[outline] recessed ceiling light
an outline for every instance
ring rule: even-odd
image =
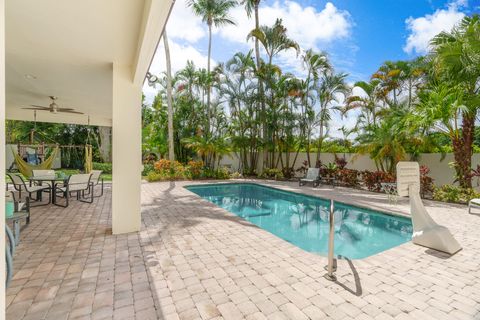
[[[29,80],[36,80],[37,78],[36,76],[29,74],[25,74],[25,78]]]

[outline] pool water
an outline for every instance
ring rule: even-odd
[[[186,186],[188,190],[260,227],[306,251],[322,255],[326,255],[328,251],[329,212],[329,200],[295,193],[250,183],[229,183],[227,184],[217,184]],[[341,203],[335,201],[335,247],[334,252],[336,256],[341,256],[353,259],[361,259],[389,249],[411,240],[412,230],[411,220],[403,217],[385,214],[380,212]]]

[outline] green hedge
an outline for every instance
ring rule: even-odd
[[[103,170],[101,171],[105,174],[111,174],[112,172],[112,163],[100,163],[94,162],[93,165],[93,169],[96,170]]]

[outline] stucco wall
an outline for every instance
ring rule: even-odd
[[[441,154],[422,154],[419,160],[420,165],[426,165],[430,170],[430,176],[433,177],[435,185],[452,184],[454,180],[454,171],[449,165],[454,159],[453,154],[446,154],[445,158],[441,161]],[[339,153],[338,156],[341,157],[345,156],[346,160],[348,161],[347,168],[361,170],[366,170],[375,171],[376,169],[374,162],[369,157],[364,155],[348,154]],[[229,156],[224,157],[220,163],[221,165],[230,167],[232,171],[239,171],[239,163],[238,158],[234,153]],[[334,162],[335,157],[334,153],[322,153],[320,158],[323,164],[324,163]],[[295,169],[298,169],[307,158],[307,153],[299,153],[297,160],[295,164]],[[480,163],[480,153],[475,153],[472,158],[472,168],[476,168]],[[316,158],[316,154],[311,153],[311,161],[314,162]],[[478,186],[479,182],[478,179],[473,180],[474,186]],[[257,172],[261,172],[261,164],[260,160]],[[296,154],[291,154],[291,163]]]

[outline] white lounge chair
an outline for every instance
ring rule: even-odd
[[[472,208],[476,208],[480,209],[480,198],[473,198],[475,199],[471,199],[468,204],[468,210],[469,214],[473,213],[471,212]]]
[[[312,183],[314,187],[318,186],[320,182],[320,175],[319,177],[320,169],[318,168],[308,168],[306,176],[304,178],[300,179],[299,184],[301,186],[305,185],[307,183]]]

